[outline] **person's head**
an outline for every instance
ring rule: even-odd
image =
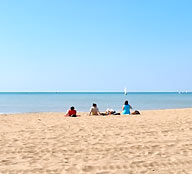
[[[128,101],[126,100],[124,104],[127,105],[128,105]]]
[[[93,103],[93,107],[97,107],[97,104]]]
[[[74,110],[75,108],[73,106],[69,109]]]

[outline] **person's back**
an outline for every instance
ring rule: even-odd
[[[130,109],[132,109],[132,108],[128,103],[128,101],[125,101],[125,105],[124,103],[122,110],[123,109],[122,113],[123,115],[130,114]]]
[[[125,105],[123,106],[123,110],[122,114],[130,114],[130,105]]]
[[[69,110],[68,113],[69,116],[74,115],[76,115],[76,110]]]
[[[96,104],[93,104],[93,105],[90,110],[90,114],[88,115],[99,115],[100,113],[98,108]]]
[[[76,111],[74,107],[71,107],[70,110],[69,109],[66,115],[67,116],[76,116]]]

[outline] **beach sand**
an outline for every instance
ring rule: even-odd
[[[64,113],[38,113],[16,114],[4,114],[0,115],[0,174],[7,174],[79,174],[83,173],[98,174],[133,174],[137,173],[150,174],[176,174],[192,173],[192,109],[178,109],[176,110],[165,110],[141,111],[141,115],[119,116],[88,116],[88,113],[80,113],[81,117],[76,118],[64,117]]]

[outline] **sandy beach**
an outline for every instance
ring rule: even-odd
[[[88,116],[88,113],[80,113],[81,117],[76,118],[64,117],[64,113],[38,113],[16,114],[0,114],[0,174],[7,174],[79,174],[83,173],[98,174],[133,174],[137,173],[150,174],[176,174],[192,173],[192,109],[175,109],[173,110],[164,110],[142,111],[140,116]]]

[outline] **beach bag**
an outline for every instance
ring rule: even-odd
[[[131,114],[134,115],[140,115],[140,112],[137,110],[136,110]]]

